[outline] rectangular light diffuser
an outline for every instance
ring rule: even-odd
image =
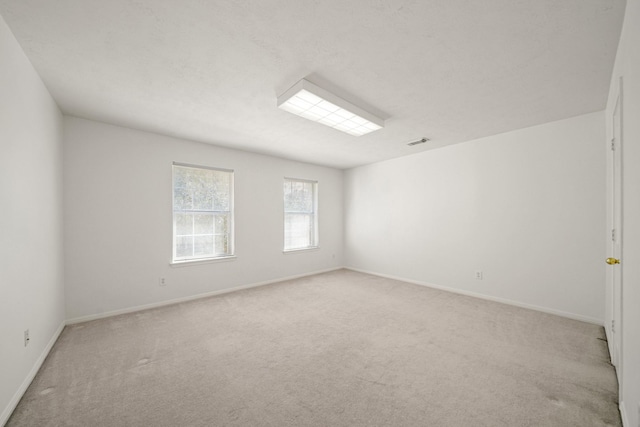
[[[360,136],[382,128],[384,124],[384,120],[358,107],[322,88],[306,80],[302,79],[277,98],[278,107],[289,112],[355,136]]]

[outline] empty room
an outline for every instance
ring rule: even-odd
[[[0,426],[640,426],[640,26],[640,0],[488,1],[449,0],[301,1],[0,0]]]

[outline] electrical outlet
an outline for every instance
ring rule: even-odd
[[[166,286],[166,280],[163,276],[162,278],[159,278],[159,286]]]
[[[475,279],[478,280],[482,280],[483,278],[483,272],[479,270],[475,272]]]
[[[25,348],[29,343],[30,339],[29,333],[29,329],[28,329],[24,331],[24,344]]]

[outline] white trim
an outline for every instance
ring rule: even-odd
[[[309,247],[290,249],[283,250],[283,254],[287,254],[303,252],[310,251],[316,251],[320,249],[320,247],[318,246],[311,246]]]
[[[140,305],[112,311],[68,319],[65,323],[68,325],[80,323],[139,311],[171,305],[228,293],[262,286],[280,282],[309,276],[329,272],[345,268],[340,266],[323,270],[273,279],[265,281],[257,282],[209,292],[148,304]]]
[[[603,320],[568,312],[529,304],[498,297],[462,290],[445,286],[438,285],[422,281],[414,280],[396,276],[384,274],[352,267],[344,267],[345,269],[367,274],[405,282],[458,294],[464,295],[505,304],[537,311],[552,314],[571,319],[595,324],[599,326],[603,326]]]
[[[42,352],[36,361],[33,367],[8,404],[0,416],[0,426],[4,426],[7,422],[23,396],[38,372],[49,353],[59,337],[65,326],[66,322],[63,320]]]
[[[224,172],[234,173],[234,169],[218,168],[220,167],[205,166],[187,163],[175,162],[175,160],[172,164],[172,165],[181,167],[185,167],[195,169],[205,169]]]
[[[625,427],[632,427],[629,423],[626,411],[626,409],[624,401],[621,401],[619,406],[620,416],[621,414],[622,426]]]
[[[609,345],[609,343],[612,343],[612,336],[611,325],[609,321],[605,320],[604,324],[605,336],[607,340],[607,347],[610,354],[610,361],[612,356],[611,352],[612,348]],[[616,374],[617,376],[617,371]]]
[[[284,178],[285,180],[294,181],[305,182],[307,183],[318,184],[318,180],[313,180],[297,178],[289,177],[285,176]]]
[[[197,265],[213,263],[228,261],[234,261],[238,258],[235,254],[230,256],[224,256],[213,258],[197,259],[178,261],[174,261],[169,264],[172,267],[183,267]]]

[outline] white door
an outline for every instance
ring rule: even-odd
[[[622,193],[621,189],[622,183],[622,111],[621,94],[622,82],[620,79],[619,83],[611,121],[609,168],[610,173],[608,193],[608,216],[610,227],[610,242],[608,250],[608,281],[607,285],[610,303],[610,317],[611,323],[609,327],[611,334],[609,345],[612,361],[616,368],[619,381],[621,388],[622,374],[622,305],[623,290],[622,281],[622,266],[621,262],[622,256],[621,246],[622,236]]]

